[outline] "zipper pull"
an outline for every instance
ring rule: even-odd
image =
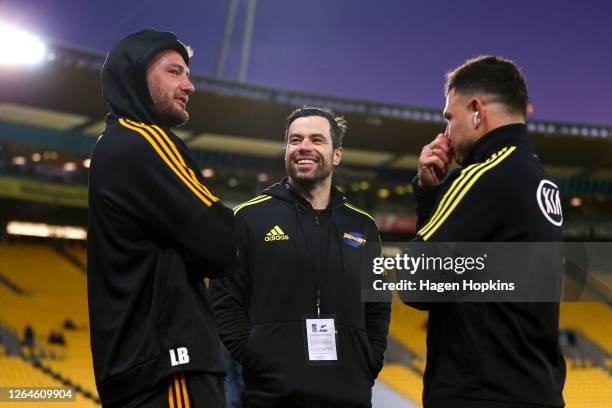
[[[314,218],[315,220],[315,224],[318,225],[319,225],[319,219],[318,215],[315,214]]]

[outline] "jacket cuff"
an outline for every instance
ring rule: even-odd
[[[422,204],[425,205],[430,204],[434,204],[441,190],[441,184],[431,188],[423,188],[419,186],[419,177],[418,172],[411,182],[415,198],[418,204]]]

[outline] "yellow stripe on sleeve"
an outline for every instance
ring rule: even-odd
[[[236,215],[241,209],[245,207],[263,202],[268,200],[272,198],[272,196],[264,195],[259,198],[253,199],[237,206],[233,209],[234,215]]]
[[[460,202],[462,199],[481,176],[488,171],[496,166],[509,156],[517,147],[513,146],[508,149],[503,149],[499,152],[500,154],[495,159],[484,166],[480,166],[477,171],[471,179],[461,190],[444,213],[437,222],[435,222],[427,233],[423,234],[419,233],[422,237],[424,241],[427,241],[450,215]]]
[[[154,149],[160,157],[189,189],[205,204],[208,206],[212,206],[212,202],[193,186],[174,165],[166,156],[164,153],[145,130],[127,123],[125,120],[120,118],[119,121],[121,125],[142,135],[149,143]]]
[[[218,201],[218,198],[213,195],[207,188],[206,186],[199,182],[192,169],[188,167],[185,163],[183,158],[178,151],[175,144],[171,140],[165,131],[156,125],[150,126],[155,129],[164,137],[167,142],[171,147],[183,166],[185,167],[190,174],[193,181],[203,188],[203,189],[210,197],[213,202]]]
[[[345,206],[353,210],[366,216],[376,223],[375,219],[369,214],[366,212],[348,203],[344,203]]]
[[[264,197],[266,197],[266,195],[259,195],[243,203],[239,204],[232,209],[232,211],[234,211],[240,207],[244,206],[245,204],[253,202],[260,199]]]
[[[468,166],[463,170],[458,178],[454,181],[449,189],[445,194],[439,204],[434,214],[429,221],[419,232],[419,234],[426,234],[429,230],[439,219],[446,210],[452,201],[461,189],[479,169],[485,166],[506,150],[506,148],[494,154],[486,161],[482,163],[478,163]]]
[[[163,130],[156,126],[151,126],[141,123],[129,120],[125,120],[130,124],[145,130],[155,139],[175,165],[192,184],[197,189],[212,202],[218,201],[217,197],[213,196],[207,188],[197,180],[195,174],[185,163],[183,158],[176,148],[174,144]]]
[[[504,148],[487,159],[485,162],[473,164],[462,170],[460,175],[451,185],[448,191],[444,194],[433,215],[428,222],[418,233],[420,236],[427,234],[431,228],[435,225],[440,218],[444,214],[451,203],[464,186],[478,170],[485,166],[497,157],[498,155],[503,153],[507,148]]]

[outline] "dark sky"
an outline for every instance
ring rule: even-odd
[[[247,81],[282,88],[332,95],[338,95],[442,109],[444,102],[442,91],[444,73],[470,57],[484,53],[498,54],[514,60],[522,67],[527,79],[535,118],[598,124],[612,124],[612,1],[523,0],[501,1],[459,0],[453,1],[369,0],[258,0]],[[16,24],[43,37],[104,52],[125,34],[149,27],[173,31],[196,49],[191,71],[203,74],[213,74],[227,11],[227,0],[122,0],[0,0],[0,21]],[[240,0],[225,77],[236,78],[247,0]]]

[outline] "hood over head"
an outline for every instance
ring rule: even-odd
[[[152,99],[149,92],[146,80],[146,71],[148,62],[159,52],[170,49],[176,50],[183,58],[186,64],[189,65],[189,53],[185,45],[178,40],[174,33],[146,29],[129,35],[121,40],[109,51],[101,71],[101,80],[103,95],[110,109],[112,115],[116,117],[124,117],[140,122],[162,124],[154,108]]]

